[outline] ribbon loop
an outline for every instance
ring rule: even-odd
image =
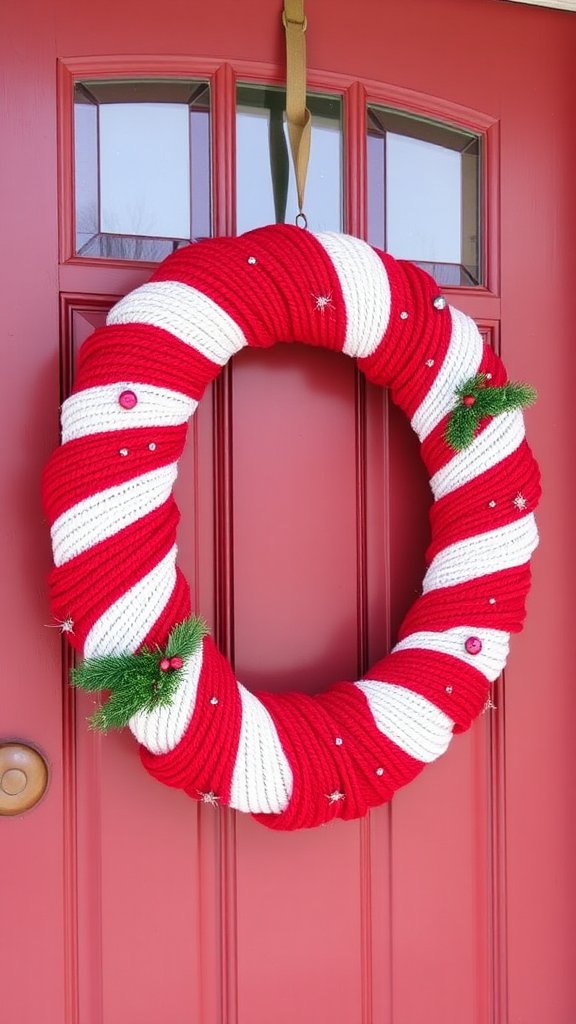
[[[307,27],[307,20],[304,11],[303,0],[285,0],[282,21],[286,35],[286,113],[291,153],[295,176],[299,214],[303,214],[304,198],[311,143],[311,115],[306,105],[306,49],[305,34]]]

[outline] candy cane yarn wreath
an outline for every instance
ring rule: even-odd
[[[44,471],[43,496],[51,527],[55,567],[50,576],[51,606],[62,629],[84,659],[72,681],[88,690],[109,690],[110,696],[93,718],[102,729],[127,723],[141,745],[141,759],[152,776],[201,800],[250,812],[275,829],[313,827],[335,817],[356,818],[387,799],[447,749],[453,733],[465,730],[484,707],[508,654],[510,633],[521,629],[537,532],[533,514],[540,493],[538,468],[525,440],[521,407],[534,397],[529,388],[508,383],[505,368],[468,317],[448,305],[431,278],[411,264],[399,262],[353,237],[271,225],[235,239],[211,239],[175,252],[158,267],[150,282],[130,293],[111,310],[106,324],[82,345],[74,389],[62,408],[62,443]],[[279,341],[299,341],[351,355],[369,380],[389,389],[419,437],[432,489],[431,538],[422,592],[404,620],[395,647],[360,680],[338,683],[318,695],[252,693],[241,684],[199,620],[191,617],[189,587],[176,563],[177,507],[171,493],[189,421],[204,391],[233,354],[245,346],[268,347]]]

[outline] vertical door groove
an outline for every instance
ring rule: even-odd
[[[65,986],[65,1024],[76,1024],[79,1014],[78,968],[78,861],[77,834],[76,709],[74,692],[67,682],[73,660],[70,647],[62,641],[62,723],[63,771],[63,854],[64,894],[64,964]]]
[[[366,143],[366,89],[358,82],[354,82],[345,92],[343,98],[344,180],[344,228],[346,232],[365,239],[367,234]]]
[[[367,423],[368,412],[366,380],[355,367],[355,432],[356,500],[357,597],[357,676],[364,674],[370,664],[369,645],[368,534],[367,503],[367,476],[369,469]],[[366,115],[366,90],[359,82],[355,82],[345,91],[343,104],[344,176],[344,230],[353,235],[365,239],[367,234]],[[358,833],[359,853],[360,946],[360,962],[361,1018],[362,1024],[372,1024],[378,1000],[374,991],[374,931],[373,908],[375,894],[373,882],[374,816],[370,814],[359,823]]]
[[[77,741],[77,729],[85,727],[85,717],[88,701],[93,702],[93,696],[79,698],[70,683],[70,674],[75,662],[73,649],[62,640],[62,682],[63,826],[65,1019],[66,1024],[102,1024],[103,1017],[101,809],[101,739],[93,732],[82,752]],[[73,384],[77,343],[73,319],[74,311],[84,304],[82,297],[62,294],[60,298],[60,404],[70,395]]]
[[[215,520],[214,554],[215,574],[215,639],[222,653],[234,664],[234,577],[233,465],[232,461],[233,443],[233,369],[230,362],[221,372],[214,384],[214,498]],[[238,1019],[237,852],[235,815],[231,810],[221,809],[219,813],[219,913],[221,969],[221,1024],[236,1024]],[[215,235],[231,235],[235,233],[235,135],[236,77],[231,65],[222,65],[214,75],[213,118],[213,231]],[[214,811],[208,806],[203,813]]]
[[[64,937],[65,1017],[66,1024],[75,1024],[79,1014],[78,968],[78,883],[77,760],[76,737],[76,706],[75,691],[68,685],[69,673],[74,660],[72,650],[63,637],[61,649],[62,696],[63,808]],[[61,298],[60,305],[60,350],[59,355],[60,377],[60,406],[70,392],[73,378],[73,362],[71,320],[71,311],[67,302]]]
[[[505,672],[495,685],[494,692],[495,709],[487,712],[490,716],[489,738],[490,746],[490,770],[489,809],[491,825],[490,833],[491,847],[489,852],[491,873],[490,884],[490,919],[489,923],[491,1003],[492,1020],[497,1024],[508,1024],[509,1016],[507,951],[508,947],[507,924],[507,860],[506,837],[506,713],[504,696],[506,683]]]

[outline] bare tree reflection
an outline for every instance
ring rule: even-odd
[[[135,209],[131,212],[130,221],[134,229],[134,233],[128,234],[112,231],[98,231],[98,212],[95,204],[86,204],[77,211],[76,235],[77,241],[77,256],[134,261],[159,262],[175,250],[197,239],[176,239],[156,237],[146,233],[146,220],[145,211]],[[108,223],[113,225],[113,220],[108,216]]]

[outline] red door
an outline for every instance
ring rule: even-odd
[[[490,710],[414,783],[367,819],[296,834],[271,833],[247,817],[194,802],[155,783],[141,768],[129,733],[98,738],[85,727],[90,704],[67,687],[69,661],[50,622],[44,581],[50,563],[49,538],[38,500],[40,470],[57,442],[57,408],[70,383],[75,351],[117,298],[149,277],[153,263],[180,238],[230,233],[274,216],[274,201],[282,206],[283,156],[275,94],[255,87],[281,83],[283,42],[277,5],[255,0],[245,4],[100,4],[90,9],[61,0],[4,5],[2,189],[3,367],[3,678],[0,740],[36,746],[49,766],[49,787],[43,800],[25,814],[2,817],[2,1007],[7,1021],[78,1024],[293,1024],[572,1024],[576,1019],[574,964],[574,848],[571,635],[571,461],[574,276],[573,122],[576,21],[569,14],[483,0],[334,3],[324,0],[309,5],[308,55],[317,129],[309,189],[311,226],[344,228],[431,264],[452,303],[476,318],[489,341],[500,348],[512,377],[533,381],[541,396],[529,419],[529,434],[544,473],[545,497],[539,517],[542,535],[526,632],[514,640],[509,665]],[[290,345],[266,353],[244,352],[200,405],[178,486],[183,518],[179,549],[196,601],[243,681],[254,688],[311,690],[358,673],[387,651],[421,581],[427,533],[427,485],[413,436],[379,390],[361,385],[349,360]],[[393,191],[392,137],[458,153],[457,219],[461,250],[439,255],[408,231],[421,192]],[[131,104],[135,118],[151,102],[176,124],[186,103],[187,170],[181,172],[159,124],[152,132],[118,122],[106,155],[101,150],[114,117]],[[142,170],[157,166],[160,199]],[[261,159],[262,116],[271,138]]]

